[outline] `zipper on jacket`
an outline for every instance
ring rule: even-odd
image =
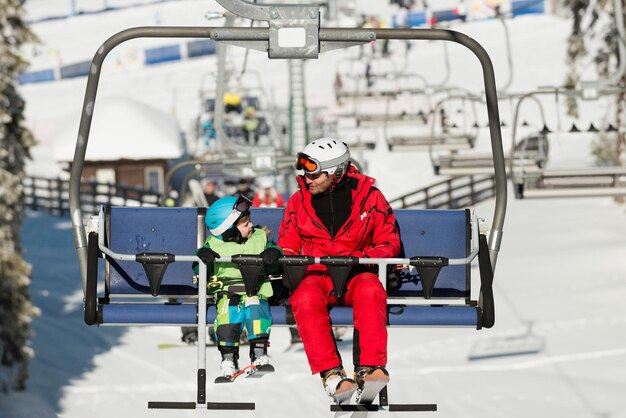
[[[335,213],[334,212],[333,190],[331,187],[330,194],[330,199],[331,219],[331,231],[330,229],[331,241],[332,241],[335,235],[334,232]]]

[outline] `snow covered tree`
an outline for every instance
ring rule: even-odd
[[[25,389],[28,375],[28,365],[32,352],[30,345],[32,318],[37,315],[37,310],[31,303],[29,292],[31,266],[23,260],[20,237],[23,215],[21,180],[24,175],[25,160],[29,157],[29,148],[34,142],[32,135],[23,125],[24,101],[16,90],[17,75],[26,68],[27,63],[22,59],[19,53],[20,47],[26,43],[36,41],[34,34],[28,29],[23,19],[23,0],[3,0],[0,5],[0,244],[0,390],[5,392],[12,389],[19,390]]]
[[[615,0],[562,0],[563,6],[571,11],[573,16],[572,32],[568,38],[567,57],[567,62],[569,69],[565,82],[565,87],[575,88],[580,80],[579,67],[584,59],[590,54],[596,67],[596,71],[599,79],[606,79],[619,65],[618,43],[626,41],[619,36],[615,21]],[[626,143],[624,133],[620,131],[616,135],[600,134],[592,146],[592,152],[596,157],[598,163],[602,165],[624,165],[626,158]],[[614,104],[615,112],[614,119],[618,127],[623,125],[625,116],[624,110],[626,96],[623,88],[620,94],[616,95]],[[568,98],[568,115],[578,118],[578,110],[575,98]],[[626,85],[626,80],[623,75],[619,83],[622,87]]]

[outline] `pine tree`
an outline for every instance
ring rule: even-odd
[[[568,40],[567,62],[569,69],[565,82],[566,87],[575,88],[579,80],[577,65],[581,59],[590,53],[587,49],[587,43],[595,38],[599,38],[602,42],[595,42],[596,46],[591,54],[594,62],[599,79],[606,79],[619,64],[619,56],[618,52],[619,42],[625,42],[626,40],[620,38],[615,22],[614,0],[598,0],[593,2],[589,0],[562,0],[565,7],[573,13],[573,21],[572,32]],[[621,129],[614,138],[609,138],[606,134],[596,139],[591,148],[599,164],[610,164],[621,166],[626,162],[626,139]],[[615,96],[615,121],[618,127],[624,123],[626,94],[622,88],[621,93]],[[568,112],[570,116],[578,117],[578,111],[576,102],[574,98],[568,98]],[[618,84],[623,87],[626,83],[624,75]],[[621,0],[623,5],[625,0]]]
[[[31,302],[28,289],[30,283],[31,266],[23,260],[20,236],[23,216],[21,179],[24,175],[25,160],[29,157],[29,148],[34,144],[34,139],[28,130],[24,128],[24,102],[16,89],[17,75],[26,68],[27,64],[19,55],[20,46],[37,40],[23,20],[23,0],[2,0],[0,6],[0,216],[0,391],[25,390],[28,373],[28,364],[33,350],[29,347],[31,335],[31,322],[38,312]]]

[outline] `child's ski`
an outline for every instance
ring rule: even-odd
[[[261,378],[266,374],[274,372],[275,370],[273,366],[269,364],[258,366],[250,365],[243,368],[233,375],[229,377],[223,376],[219,376],[215,378],[214,383],[231,383],[241,377],[246,378]]]

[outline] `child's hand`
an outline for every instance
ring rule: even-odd
[[[198,251],[196,255],[201,259],[204,264],[210,263],[214,261],[216,258],[220,258],[220,255],[211,249],[206,247],[201,247]]]
[[[264,265],[265,264],[276,264],[279,258],[282,257],[282,253],[278,249],[274,248],[268,248],[263,251],[259,254],[262,256]]]

